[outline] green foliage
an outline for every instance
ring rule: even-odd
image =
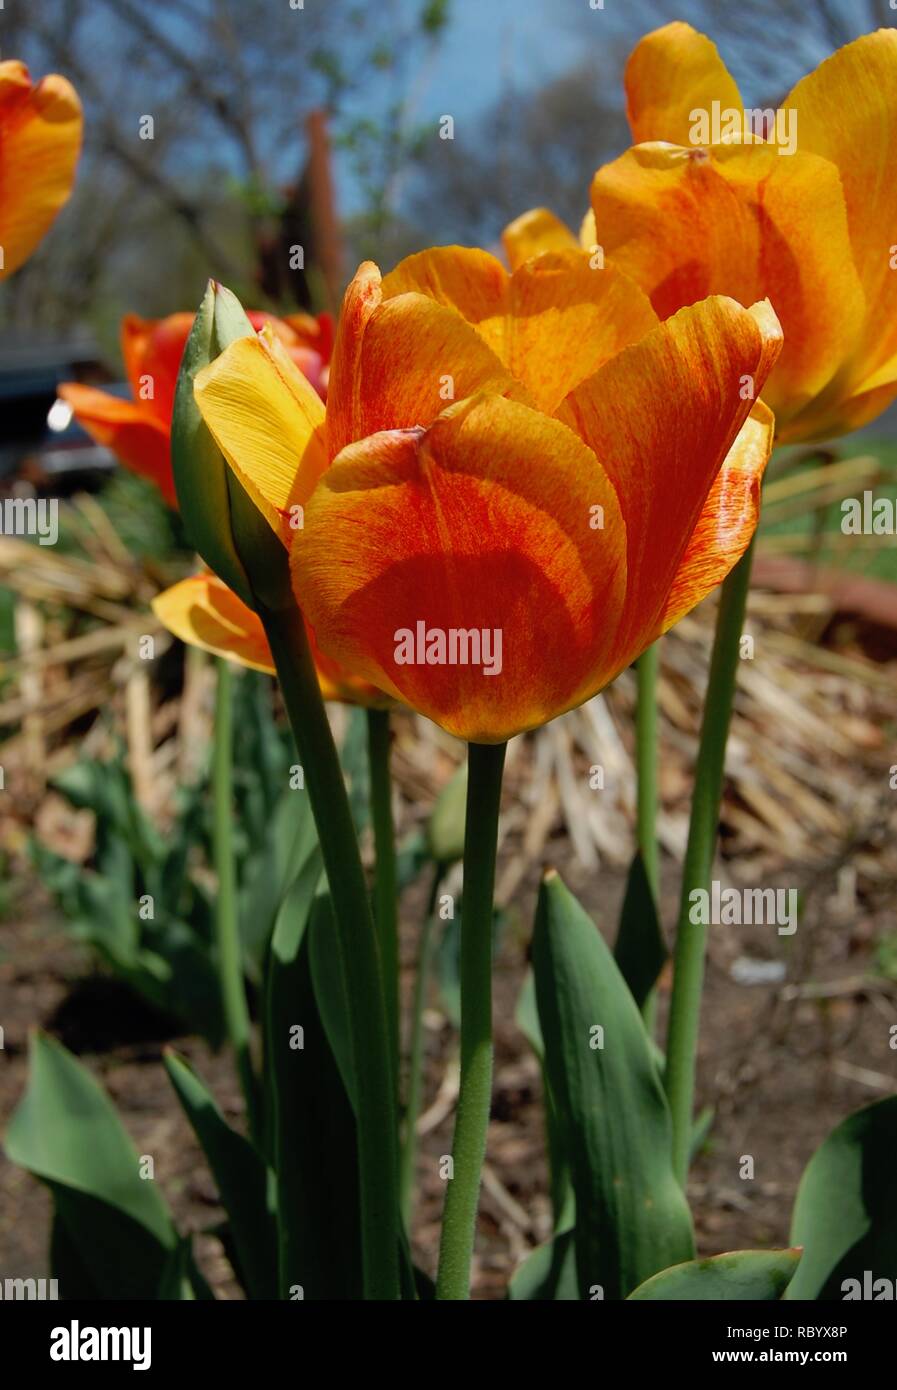
[[[90,863],[78,866],[35,839],[31,847],[37,871],[63,913],[72,935],[98,953],[104,964],[154,1004],[218,1047],[224,1035],[208,878],[211,870],[211,799],[208,772],[180,794],[176,817],[164,839],[137,804],[122,752],[111,761],[83,760],[61,774],[53,785],[75,807],[93,812],[96,842]],[[275,917],[289,880],[317,848],[308,797],[289,788],[289,769],[294,757],[288,732],[274,724],[268,678],[248,673],[235,684],[234,798],[239,917],[246,977],[259,986]]]
[[[576,1301],[580,1297],[577,1276],[575,1242],[575,1233],[571,1228],[558,1234],[552,1240],[534,1249],[514,1273],[509,1285],[508,1298],[513,1301]]]
[[[844,1283],[854,1279],[857,1289],[883,1278],[893,1297],[893,1283],[897,1269],[897,1187],[894,1180],[894,1155],[897,1150],[897,1095],[867,1106],[847,1118],[827,1138],[809,1161],[797,1191],[790,1238],[793,1245],[805,1248],[803,1258],[786,1298],[842,1301],[848,1292],[867,1297]]]
[[[599,932],[555,873],[542,882],[532,951],[537,1003],[550,1093],[556,1109],[560,1138],[570,1171],[576,1206],[575,1245],[580,1297],[588,1298],[596,1285],[607,1299],[620,1299],[656,1271],[691,1258],[694,1252],[689,1210],[672,1170],[670,1118],[652,1048],[633,997]]]
[[[573,1225],[575,1206],[568,1164],[555,1102],[552,1098],[550,1084],[545,1065],[545,1052],[538,1010],[533,972],[529,970],[519,996],[515,1016],[517,1024],[532,1048],[539,1062],[542,1074],[546,1140],[548,1156],[552,1205],[555,1231],[562,1231]],[[554,1279],[556,1272],[556,1251],[547,1254],[549,1276]]]
[[[768,1251],[747,1250],[727,1253],[706,1259],[689,1261],[662,1271],[647,1280],[629,1295],[630,1300],[681,1301],[768,1301],[781,1299],[798,1266],[801,1256],[800,1250],[787,1249]]]
[[[630,868],[614,952],[616,963],[631,991],[637,1005],[641,1008],[654,986],[668,955],[658,919],[657,908],[640,853],[636,853]]]
[[[271,531],[229,467],[202,418],[194,398],[196,376],[237,339],[253,335],[252,326],[235,294],[211,280],[195,317],[185,348],[177,381],[171,431],[171,455],[179,510],[188,537],[209,566],[249,607],[256,608],[256,597],[274,608],[292,601],[286,553],[283,547],[271,544]]]
[[[300,1287],[305,1299],[348,1299],[361,1297],[361,1279],[359,1191],[354,1112],[346,1085],[355,1090],[351,1059],[341,1046],[339,1067],[325,1019],[340,1038],[346,1036],[345,998],[340,971],[313,974],[308,928],[313,906],[330,929],[328,901],[314,896],[321,869],[300,873],[283,904],[272,938],[267,988],[265,1045],[272,1102],[272,1153],[275,1172],[280,1297],[291,1298]]]
[[[139,1157],[108,1097],[84,1066],[55,1041],[37,1031],[31,1039],[28,1087],[9,1123],[4,1146],[9,1160],[31,1171],[51,1189],[54,1206],[52,1264],[54,1277],[59,1277],[63,1298],[158,1298],[162,1287],[170,1282],[172,1263],[182,1259],[172,1218],[155,1182],[141,1177]]]
[[[121,752],[114,761],[83,760],[59,776],[53,785],[77,808],[91,810],[95,819],[95,847],[92,864],[82,867],[53,852],[38,841],[32,841],[32,855],[41,880],[58,901],[72,935],[92,948],[107,966],[160,1009],[175,1016],[218,1046],[224,1034],[218,983],[213,961],[210,901],[193,874],[192,847],[205,841],[199,786],[184,797],[169,840],[164,842],[137,804]]]
[[[249,1141],[226,1123],[213,1097],[183,1059],[170,1052],[165,1059],[166,1070],[180,1102],[202,1148],[228,1214],[230,1232],[242,1281],[249,1297],[256,1299],[272,1299],[277,1297],[276,1235],[273,1215],[268,1204],[268,1176],[265,1161]]]

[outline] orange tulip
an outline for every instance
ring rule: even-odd
[[[580,253],[553,252],[522,263],[510,277],[496,259],[476,249],[445,248],[410,257],[382,281],[375,265],[363,264],[347,291],[337,334],[326,411],[269,327],[234,342],[195,379],[196,402],[224,457],[290,554],[295,597],[327,655],[462,738],[495,743],[587,700],[718,583],[742,554],[756,525],[760,478],[772,444],[772,417],[751,395],[762,387],[782,345],[779,323],[767,303],[745,310],[728,298],[712,298],[660,324],[643,293],[618,271],[593,272]]]
[[[34,250],[71,194],[81,144],[82,114],[80,102],[70,82],[58,75],[47,76],[33,85],[26,64],[16,60],[0,62],[0,280],[18,269]]]
[[[177,507],[169,447],[170,427],[176,381],[184,346],[193,322],[193,314],[181,312],[159,320],[146,320],[132,314],[125,316],[121,329],[122,356],[134,399],[121,399],[110,393],[76,383],[62,383],[58,392],[71,406],[78,421],[96,442],[110,449],[127,468],[155,482],[168,506]],[[267,321],[319,393],[325,396],[333,327],[328,314],[315,319],[303,314],[281,319],[258,312],[249,315],[256,329]]]
[[[710,294],[729,294],[745,305],[768,296],[784,328],[784,348],[763,395],[776,417],[780,442],[808,441],[847,432],[871,421],[897,396],[897,34],[885,28],[843,47],[795,86],[774,119],[759,129],[712,42],[683,23],[672,23],[648,35],[635,47],[625,71],[628,114],[636,146],[595,175],[583,239],[588,246],[599,242],[609,262],[636,278],[662,318]],[[542,210],[509,228],[512,242],[526,243],[522,254],[567,232]]]

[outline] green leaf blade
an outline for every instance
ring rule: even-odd
[[[875,1298],[874,1282],[882,1278],[893,1297],[893,1284],[897,1274],[897,1186],[894,1155],[897,1151],[897,1096],[878,1101],[851,1115],[830,1134],[811,1159],[799,1183],[790,1236],[792,1244],[804,1246],[804,1256],[786,1295],[787,1299],[841,1301],[848,1297]]]
[[[164,1061],[167,1072],[182,1107],[205,1154],[229,1220],[248,1297],[258,1300],[272,1300],[277,1298],[277,1268],[275,1227],[267,1199],[268,1176],[265,1163],[249,1140],[228,1125],[205,1085],[180,1056],[167,1051]]]
[[[629,1300],[646,1301],[780,1301],[802,1258],[799,1248],[768,1251],[753,1250],[729,1252],[705,1259],[686,1262],[657,1273],[629,1294]]]
[[[555,872],[542,882],[532,954],[547,1075],[572,1179],[576,1206],[576,1255],[581,1298],[590,1298],[598,1285],[606,1299],[621,1299],[656,1271],[694,1257],[690,1212],[672,1168],[670,1118],[650,1044],[633,997],[601,935]]]

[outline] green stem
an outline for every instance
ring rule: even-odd
[[[492,1082],[492,1044],[491,1013],[493,897],[500,793],[506,745],[470,745],[464,855],[464,882],[461,927],[461,968],[460,1085],[452,1154],[452,1176],[446,1189],[437,1280],[437,1299],[461,1300],[468,1299],[481,1171],[485,1155]]]
[[[674,1172],[684,1187],[690,1156],[697,1045],[707,928],[691,920],[691,894],[697,889],[708,890],[717,838],[725,756],[750,579],[753,543],[722,585],[702,723],[684,869],[674,961],[674,973],[669,1022],[665,1083],[672,1116]]]
[[[302,617],[297,608],[274,612],[261,606],[258,613],[264,624],[302,764],[323,855],[340,943],[349,1005],[349,1021],[358,1099],[357,1113],[364,1287],[366,1299],[395,1299],[399,1297],[399,1247],[397,1149],[395,1098],[381,963],[369,898],[342,772],[322,699]]]
[[[384,991],[390,1040],[392,1073],[398,1085],[399,1055],[399,956],[398,945],[396,852],[392,811],[392,786],[390,772],[390,724],[388,711],[368,709],[367,724],[370,777],[370,798],[376,857],[374,896],[374,915],[384,979]]]
[[[648,882],[656,905],[659,901],[659,861],[656,828],[658,800],[657,765],[658,738],[657,733],[657,684],[659,661],[659,640],[644,651],[637,664],[636,760],[637,764],[637,841]],[[647,1030],[653,1037],[656,1011],[656,992],[652,989],[645,999],[642,1010]]]
[[[233,837],[232,743],[233,739],[232,689],[233,671],[228,661],[218,658],[217,663],[217,682],[213,756],[213,854],[217,878],[217,890],[215,916],[218,969],[226,1031],[235,1055],[238,1074],[246,1105],[250,1133],[257,1141],[260,1137],[260,1118],[257,1086],[250,1051],[250,1020],[246,995],[237,914],[237,892]]]
[[[405,1129],[400,1168],[400,1191],[402,1214],[406,1230],[410,1233],[413,1210],[413,1197],[417,1152],[417,1124],[421,1109],[423,1088],[424,1034],[423,1016],[425,1008],[434,944],[433,922],[438,891],[445,867],[438,862],[434,868],[433,877],[425,915],[421,927],[414,994],[412,1008]]]

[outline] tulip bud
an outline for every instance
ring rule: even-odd
[[[271,530],[234,474],[202,418],[194,398],[195,376],[236,339],[256,334],[236,296],[222,286],[210,281],[186,344],[177,383],[171,430],[171,455],[179,508],[188,536],[205,563],[253,610],[260,602],[274,609],[289,606],[292,601],[287,555],[283,547],[271,544]]]
[[[428,844],[433,858],[440,863],[449,865],[463,856],[466,818],[467,766],[466,761],[458,769],[440,793],[435,804],[427,829]]]

